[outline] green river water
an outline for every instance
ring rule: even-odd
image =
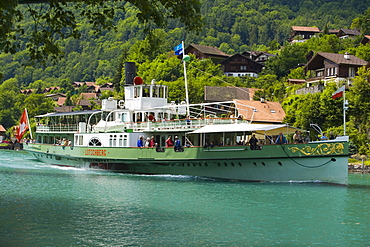
[[[0,246],[135,246],[370,246],[370,175],[362,174],[349,174],[349,187],[310,183],[254,183],[223,181],[185,176],[144,176],[113,173],[105,171],[88,170],[53,166],[36,161],[30,154],[22,151],[0,151]]]

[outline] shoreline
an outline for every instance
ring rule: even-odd
[[[352,163],[348,164],[348,172],[353,173],[370,173],[370,166],[366,166],[366,164],[363,168],[362,164],[350,164]]]

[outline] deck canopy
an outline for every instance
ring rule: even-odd
[[[53,117],[68,116],[85,115],[90,115],[94,113],[101,112],[103,112],[100,110],[86,110],[84,111],[63,112],[57,112],[49,113],[42,115],[34,116],[38,118],[49,117]]]
[[[280,132],[284,134],[293,134],[298,130],[302,132],[309,132],[304,130],[303,130],[283,124],[278,125],[256,124],[246,124],[242,123],[244,124],[228,124],[212,125],[208,125],[189,133],[189,134],[212,133],[235,132],[252,132],[260,134],[273,135],[278,135]]]

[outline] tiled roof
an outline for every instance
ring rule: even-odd
[[[297,26],[292,26],[292,30],[295,31],[300,31],[315,32],[320,32],[319,28],[315,27],[311,27]]]
[[[59,106],[65,105],[64,104],[66,100],[66,97],[59,97],[57,103],[58,107]]]
[[[344,34],[349,35],[361,35],[360,31],[357,29],[352,30],[354,29],[341,29],[340,32],[341,30]]]
[[[239,114],[243,115],[244,119],[254,122],[267,123],[282,123],[286,115],[284,111],[279,102],[271,102],[267,101],[263,102],[259,101],[239,100],[233,100],[236,102],[236,106],[238,110]]]
[[[236,87],[223,87],[209,86],[205,86],[204,89],[205,94],[204,96],[206,101],[230,101],[234,99],[251,100],[252,100],[253,97],[255,92],[256,91],[261,89],[248,88]]]
[[[92,98],[96,99],[97,97],[96,93],[81,93],[82,98],[85,100],[91,99]]]

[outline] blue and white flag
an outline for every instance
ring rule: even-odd
[[[180,44],[174,48],[175,54],[176,55],[182,55],[183,53],[183,47],[182,43]]]

